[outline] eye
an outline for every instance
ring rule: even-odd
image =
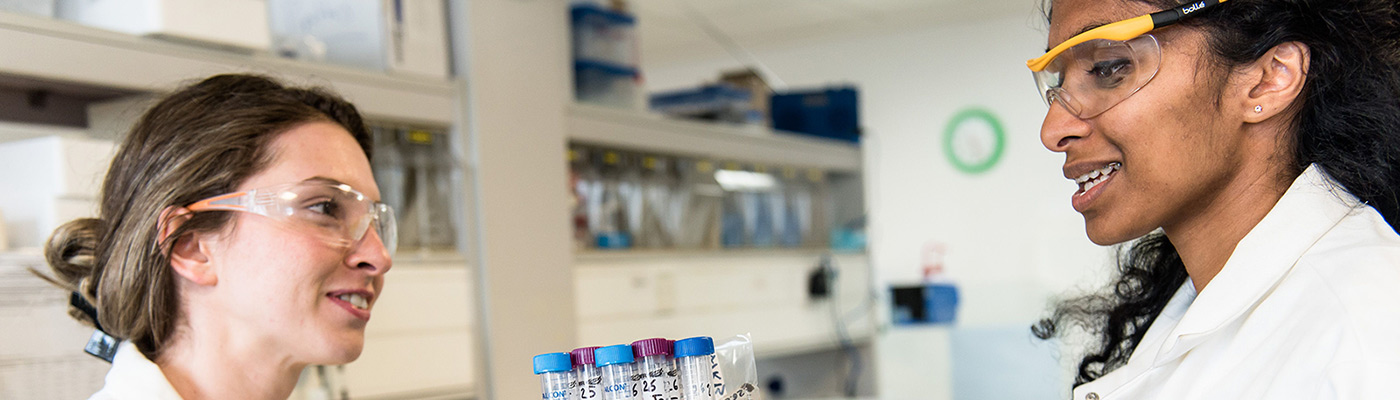
[[[330,200],[324,200],[313,203],[305,208],[311,211],[314,213],[337,219],[343,214],[343,208],[337,202]]]
[[[1133,64],[1132,60],[1123,58],[1095,62],[1088,72],[1095,80],[1096,85],[1102,88],[1110,88],[1115,87],[1124,81],[1133,70]]]

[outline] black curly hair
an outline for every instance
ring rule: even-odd
[[[1281,43],[1297,42],[1307,45],[1311,54],[1304,89],[1293,106],[1291,137],[1294,176],[1314,163],[1354,195],[1377,210],[1394,229],[1400,221],[1400,103],[1400,0],[1231,0],[1184,21],[1180,25],[1204,32],[1216,65],[1225,71],[1253,62]],[[1098,339],[1079,364],[1074,386],[1092,381],[1125,364],[1159,313],[1188,276],[1182,260],[1169,239],[1160,230],[1118,248],[1116,279],[1101,292],[1060,301],[1051,315],[1032,327],[1033,334],[1043,339],[1055,338],[1071,325],[1085,328]],[[1181,4],[1174,0],[1131,0],[1165,9]]]

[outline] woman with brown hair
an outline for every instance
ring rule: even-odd
[[[343,364],[359,357],[370,312],[392,263],[396,229],[392,211],[381,202],[370,168],[371,138],[354,106],[332,94],[316,89],[290,88],[263,76],[218,75],[174,92],[147,111],[125,137],[104,181],[99,218],[75,220],[58,228],[45,247],[55,283],[74,292],[73,316],[120,340],[105,386],[94,399],[164,399],[193,398],[284,399],[291,393],[303,368],[313,364]]]

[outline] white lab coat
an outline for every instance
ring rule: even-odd
[[[1126,365],[1074,390],[1074,399],[1135,399],[1400,399],[1400,314],[1400,238],[1375,209],[1360,203],[1314,165],[1297,178],[1273,209],[1238,244],[1222,270],[1199,295],[1189,280],[1178,290],[1148,330]]]
[[[181,396],[175,391],[158,366],[149,360],[131,342],[124,342],[119,345],[118,351],[114,357],[112,366],[105,378],[104,388],[91,396],[89,400],[181,400]]]

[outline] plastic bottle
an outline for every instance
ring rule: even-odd
[[[751,212],[747,211],[746,193],[734,187],[724,187],[725,183],[719,182],[724,191],[722,196],[720,238],[721,245],[725,248],[736,248],[745,247],[750,244],[750,234],[748,229]],[[738,163],[726,163],[722,171],[717,171],[716,174],[728,171],[743,171]]]
[[[533,360],[534,373],[540,376],[542,395],[542,400],[564,400],[570,398],[574,381],[571,357],[570,353],[547,353],[535,356]]]
[[[712,379],[714,368],[714,344],[712,338],[703,336],[679,340],[674,342],[674,352],[678,368],[679,382],[683,400],[714,400]]]
[[[650,400],[668,400],[681,398],[680,393],[677,367],[674,359],[671,357],[673,342],[662,338],[653,338],[636,341],[632,343],[634,354],[637,358],[636,367],[641,378],[638,384],[639,399]]]
[[[590,231],[595,239],[594,247],[602,249],[623,249],[631,247],[632,238],[626,228],[626,196],[622,193],[631,190],[622,180],[622,155],[613,151],[604,151],[597,162],[598,180],[590,185],[587,199]]]
[[[681,177],[680,186],[673,199],[680,199],[675,217],[674,228],[678,233],[678,247],[690,249],[710,249],[719,248],[722,205],[725,192],[715,179],[715,164],[707,160],[684,160],[677,169]]]
[[[672,200],[673,183],[676,179],[670,167],[672,163],[668,158],[656,156],[647,156],[642,158],[641,164],[642,170],[640,180],[640,186],[642,197],[642,212],[640,224],[641,231],[634,239],[637,247],[646,248],[668,248],[673,246],[675,242],[671,231],[667,229],[666,223]]]
[[[603,400],[629,400],[635,398],[633,384],[637,381],[633,363],[635,358],[631,345],[623,344],[603,347],[595,349],[595,365],[602,370]]]
[[[622,209],[622,223],[620,227],[626,234],[629,239],[629,247],[637,247],[641,236],[643,236],[644,196],[642,177],[642,162],[641,157],[634,155],[626,155],[621,158],[621,168],[619,175],[618,193],[621,201]]]
[[[926,322],[938,324],[950,324],[955,322],[959,300],[959,291],[955,282],[944,272],[944,262],[947,251],[946,247],[943,243],[931,242],[925,245],[923,257],[923,275]]]
[[[577,400],[590,400],[599,399],[601,395],[602,383],[601,371],[595,364],[595,350],[599,348],[595,346],[575,349],[571,352],[575,375],[576,387],[573,398]]]
[[[584,249],[592,247],[593,243],[589,222],[590,215],[590,209],[588,200],[590,196],[589,191],[594,182],[599,182],[597,166],[590,161],[588,150],[581,148],[570,148],[568,154],[570,162],[569,190],[575,245],[575,249]]]
[[[778,214],[780,231],[779,240],[782,247],[801,247],[809,244],[811,236],[812,196],[809,186],[805,180],[799,178],[797,168],[785,167],[782,172],[782,191],[785,204],[781,207],[782,212]]]

